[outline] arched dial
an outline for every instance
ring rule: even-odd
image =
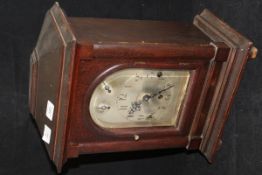
[[[91,116],[94,122],[101,127],[108,128],[124,128],[137,127],[160,126],[175,126],[180,107],[185,95],[190,75],[190,72],[186,70],[166,70],[152,69],[130,68],[128,69],[120,70],[106,77],[95,89],[91,97],[89,108]]]

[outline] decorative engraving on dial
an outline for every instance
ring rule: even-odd
[[[125,128],[138,127],[161,126],[175,126],[181,105],[184,99],[190,76],[190,71],[186,70],[168,70],[133,68],[118,71],[105,78],[95,89],[91,97],[89,109],[91,117],[96,124],[104,128]]]

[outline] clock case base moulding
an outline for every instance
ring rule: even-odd
[[[203,153],[209,162],[213,162],[214,156],[221,144],[223,129],[246,63],[249,58],[255,58],[256,51],[251,42],[207,10],[205,10],[194,18],[194,25],[170,22],[129,20],[67,17],[56,2],[46,14],[40,35],[30,60],[30,80],[29,99],[30,111],[36,122],[50,158],[54,163],[59,173],[68,158],[77,157],[81,154],[143,150],[170,148],[186,148],[190,150],[198,150]],[[105,77],[118,70],[131,67],[138,68],[167,69],[183,69],[191,71],[191,76],[186,96],[181,108],[177,127],[161,127],[117,129],[111,129],[107,130],[100,128],[92,122],[88,109],[90,99],[92,92],[96,86]]]

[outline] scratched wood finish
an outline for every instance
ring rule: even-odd
[[[52,129],[51,143],[45,144],[51,160],[55,163],[57,170],[61,172],[63,164],[70,158],[76,157],[82,154],[142,150],[168,148],[180,148],[184,147],[190,150],[200,150],[207,158],[211,162],[221,142],[221,137],[226,118],[249,54],[252,43],[221,21],[210,12],[206,10],[195,18],[194,25],[172,22],[128,20],[67,17],[56,3],[47,13],[38,43],[31,57],[30,90],[29,105],[41,135],[45,124]],[[179,113],[177,127],[162,127],[115,129],[102,129],[93,122],[88,111],[90,98],[95,87],[107,76],[114,72],[126,68],[154,68],[190,70],[191,76],[185,98]],[[46,100],[52,98],[55,106],[53,121],[49,121],[45,116]],[[134,135],[140,135],[140,140],[134,139]],[[59,82],[55,79],[59,77]]]

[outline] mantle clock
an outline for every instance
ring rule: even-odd
[[[92,18],[67,17],[56,2],[46,14],[39,38],[30,60],[30,88],[29,99],[30,111],[36,123],[50,158],[57,167],[58,172],[61,172],[63,164],[70,158],[74,158],[82,154],[88,154],[171,148],[185,148],[189,150],[198,150],[206,157],[209,162],[213,161],[215,154],[222,143],[221,138],[224,126],[245,66],[248,60],[256,57],[257,50],[250,41],[219,19],[209,11],[205,10],[194,18],[193,25],[174,22]]]

